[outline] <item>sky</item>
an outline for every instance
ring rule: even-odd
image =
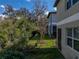
[[[33,1],[35,0],[0,0],[0,14],[4,12],[4,5],[8,4],[12,6],[14,9],[18,9],[22,7],[24,7],[30,10],[30,12],[33,8]],[[43,3],[47,5],[48,9],[47,12],[50,12],[55,10],[55,7],[54,9],[53,5],[55,1],[56,0],[42,0]]]

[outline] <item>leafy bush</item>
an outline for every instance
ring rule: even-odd
[[[11,50],[9,49],[7,50],[6,50],[0,53],[0,59],[24,59],[25,57],[23,53],[15,50]]]
[[[10,47],[14,45],[17,45],[18,48],[20,46],[24,47],[25,45],[27,45],[27,42],[28,42],[29,38],[31,36],[32,31],[34,31],[37,30],[36,24],[26,19],[26,18],[22,17],[21,19],[17,20],[16,21],[14,19],[7,19],[7,20],[4,20],[0,22],[0,48]],[[15,21],[15,22],[14,21]]]

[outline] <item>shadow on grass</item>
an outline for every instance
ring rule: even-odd
[[[32,49],[20,49],[22,50],[16,49],[17,50],[13,49],[9,49],[5,50],[1,53],[0,54],[0,59],[64,59],[63,55],[59,52],[57,48],[34,48]]]
[[[57,48],[36,48],[34,49],[29,50],[31,51],[27,51],[25,52],[26,58],[27,59],[64,59],[63,55],[59,52]]]

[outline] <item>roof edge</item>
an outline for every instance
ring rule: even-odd
[[[60,0],[56,0],[54,6],[55,7],[56,7]]]
[[[48,19],[51,14],[56,14],[58,12],[49,12],[48,16],[47,17]]]

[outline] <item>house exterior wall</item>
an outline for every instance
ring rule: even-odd
[[[61,43],[62,49],[61,53],[65,56],[66,59],[76,59],[77,56],[78,58],[79,59],[79,52],[75,50],[75,49],[70,47],[70,46],[67,45],[66,32],[66,28],[70,28],[79,27],[79,20],[77,21],[65,24],[58,26],[60,27],[57,27],[62,29],[62,39]]]
[[[56,26],[57,21],[56,16],[56,12],[54,15],[53,13],[51,14],[50,15],[48,19],[48,33],[50,37],[53,37],[53,26]]]
[[[67,33],[66,29],[68,28],[72,28],[79,27],[79,15],[78,17],[79,13],[79,1],[68,9],[68,11],[66,6],[67,0],[60,0],[60,1],[57,5],[57,20],[58,18],[57,25],[57,29],[60,28],[62,29],[62,33],[61,37],[62,35],[61,41],[61,45],[62,49],[61,52],[65,57],[67,59],[79,59],[79,51],[75,50],[75,49],[68,46],[67,43],[66,33]],[[57,34],[57,38],[58,40],[58,36]]]
[[[48,19],[48,33],[51,38],[51,32],[52,28],[51,30],[52,20],[52,15],[50,15]]]
[[[65,2],[67,0],[60,0],[60,1],[57,6],[57,12],[58,22],[61,21],[61,17],[62,13],[64,13],[66,8],[65,5],[66,7]]]
[[[58,11],[57,12],[58,22],[62,20],[75,14],[79,12],[79,1],[75,4],[72,6],[67,10],[67,0],[60,0],[60,1],[57,6]]]

